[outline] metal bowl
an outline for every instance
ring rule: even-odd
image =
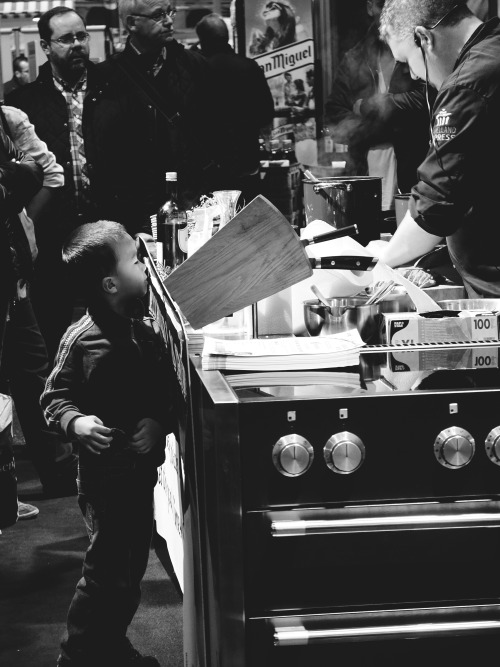
[[[374,344],[380,341],[380,330],[381,318],[379,304],[365,306],[366,297],[353,297],[349,298],[335,298],[327,300],[329,308],[318,300],[308,300],[303,303],[305,326],[310,336],[322,336],[345,332],[356,328],[364,342]]]
[[[458,311],[466,310],[470,311],[493,312],[500,312],[500,299],[492,298],[479,298],[477,299],[459,299],[443,300],[436,302],[444,309]]]

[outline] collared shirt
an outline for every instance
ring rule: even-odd
[[[496,17],[480,25],[462,48],[453,70],[439,89],[433,109],[432,130],[432,144],[425,160],[418,169],[419,182],[413,187],[410,208],[412,217],[423,230],[438,237],[445,237],[452,262],[463,279],[469,298],[500,297],[500,264],[499,259],[500,229],[496,212],[498,208],[498,185],[500,178],[500,127],[498,122],[500,105],[500,19]]]
[[[73,179],[78,202],[84,203],[86,199],[85,191],[89,188],[89,181],[86,166],[86,160],[82,125],[84,100],[87,89],[87,74],[86,70],[73,87],[54,75],[54,85],[62,94],[66,101],[69,122],[70,144],[73,174]]]
[[[160,71],[166,60],[167,55],[166,51],[166,47],[163,47],[161,51],[154,62],[150,68],[148,68],[148,73],[155,77],[157,76]],[[140,52],[135,45],[130,42],[131,48],[140,56],[144,56],[145,54]]]

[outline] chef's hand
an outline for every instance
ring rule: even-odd
[[[99,455],[103,451],[109,448],[112,437],[112,430],[104,425],[102,421],[97,417],[93,415],[78,417],[71,422],[68,428],[68,433],[76,438],[78,443],[94,454]]]
[[[157,445],[164,434],[164,429],[158,422],[150,418],[144,418],[139,421],[133,434],[128,443],[129,449],[130,449],[139,454],[145,454],[149,452]]]
[[[373,256],[378,258],[381,262],[385,262],[385,257],[389,243],[386,241],[378,240],[370,241],[366,247],[366,250]]]

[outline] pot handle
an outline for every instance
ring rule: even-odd
[[[321,191],[325,191],[327,189],[334,189],[346,191],[350,190],[350,184],[341,182],[320,182],[314,185],[313,184],[313,189],[316,194],[321,193]]]

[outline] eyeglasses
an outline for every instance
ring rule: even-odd
[[[151,20],[156,23],[163,22],[167,17],[173,19],[177,13],[177,9],[170,9],[166,10],[162,10],[155,13],[151,15],[147,14],[138,13],[134,13],[133,16],[146,18]]]
[[[75,34],[70,34],[64,35],[58,38],[49,40],[64,46],[69,46],[74,44],[75,40],[82,44],[86,44],[90,38],[90,33],[81,31]]]

